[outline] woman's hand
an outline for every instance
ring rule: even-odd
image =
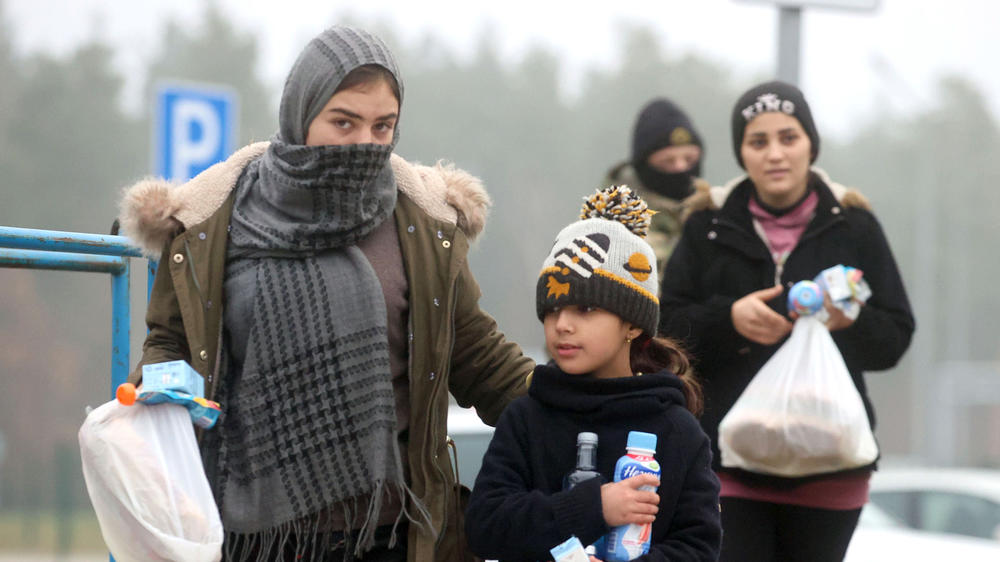
[[[645,524],[653,522],[658,511],[659,496],[655,491],[638,490],[642,486],[659,486],[659,480],[655,475],[643,473],[618,482],[601,485],[602,512],[606,523],[611,527],[628,524]]]
[[[776,285],[770,288],[753,292],[734,302],[731,309],[731,318],[736,331],[751,341],[766,345],[777,343],[791,331],[793,325],[790,321],[767,306],[766,302],[782,295],[783,289],[781,285]]]
[[[847,328],[851,326],[857,318],[849,316],[839,307],[835,306],[830,299],[828,295],[824,294],[824,308],[827,315],[827,318],[824,324],[830,332]],[[796,320],[801,316],[793,310],[788,313],[792,321]],[[864,306],[864,302],[856,301],[859,306]]]
[[[826,326],[830,332],[847,328],[853,324],[855,319],[845,314],[841,308],[834,306],[828,295],[824,295],[824,307],[829,316],[826,322]],[[859,304],[863,306],[864,302]]]

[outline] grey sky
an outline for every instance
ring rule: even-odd
[[[262,45],[262,76],[278,87],[300,47],[314,34],[347,12],[364,21],[389,21],[408,41],[430,32],[467,53],[487,25],[501,41],[503,55],[518,57],[533,43],[546,46],[563,57],[570,89],[584,67],[611,64],[623,41],[617,21],[644,22],[659,30],[665,48],[672,53],[694,52],[729,66],[748,81],[754,73],[774,73],[777,8],[760,0],[662,0],[589,3],[516,0],[483,3],[454,0],[343,2],[324,0],[216,0],[241,28],[257,33]],[[1000,3],[992,0],[883,0],[874,14],[810,8],[803,17],[802,84],[823,134],[842,135],[871,115],[877,100],[887,101],[898,111],[909,111],[933,100],[935,79],[947,73],[969,77],[983,92],[995,114],[1000,116],[1000,72],[996,71],[995,55],[1000,51]],[[5,12],[19,51],[65,53],[79,42],[95,36],[105,37],[119,49],[118,63],[133,74],[157,49],[159,24],[168,16],[196,25],[205,0],[5,0]],[[134,93],[138,79],[129,83]]]

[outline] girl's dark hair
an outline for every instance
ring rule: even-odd
[[[341,81],[334,92],[334,94],[341,92],[339,91],[350,89],[360,85],[365,85],[385,81],[389,86],[398,102],[401,102],[401,93],[399,84],[394,75],[388,69],[381,65],[377,64],[365,64],[354,69],[347,74]]]
[[[641,334],[638,338],[634,339],[630,346],[630,365],[634,374],[658,372],[665,369],[674,373],[682,382],[687,407],[694,415],[699,416],[703,410],[703,397],[701,385],[695,377],[690,357],[679,343],[671,339],[663,337],[652,337],[646,334]]]

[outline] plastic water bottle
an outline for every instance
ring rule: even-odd
[[[600,473],[596,471],[596,455],[598,443],[598,435],[590,432],[580,432],[577,437],[577,455],[576,468],[564,478],[564,489],[568,490],[589,479],[600,477]],[[589,555],[596,555],[599,547],[594,545],[588,545],[584,551]]]
[[[577,455],[576,468],[565,477],[563,487],[567,490],[571,489],[581,482],[600,476],[596,469],[596,453],[598,442],[598,437],[595,433],[587,432],[580,432],[577,437]]]
[[[654,474],[658,479],[660,475],[660,466],[654,457],[656,448],[657,438],[655,434],[633,431],[628,434],[626,454],[619,458],[615,466],[614,481],[617,482],[644,473]],[[606,550],[604,560],[608,562],[628,561],[648,553],[650,545],[652,524],[628,524],[612,528],[606,537]],[[640,490],[656,491],[654,486],[641,486]]]

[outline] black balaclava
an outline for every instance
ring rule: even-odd
[[[656,151],[669,146],[696,145],[704,152],[701,140],[688,117],[676,104],[665,98],[658,98],[649,102],[638,115],[633,131],[632,152],[632,165],[644,186],[658,194],[677,200],[683,199],[693,191],[692,179],[701,173],[701,157],[688,171],[675,173],[666,173],[651,167],[647,161],[648,157]]]
[[[747,124],[756,116],[765,112],[780,112],[790,115],[798,120],[811,142],[811,163],[815,161],[819,151],[820,139],[808,105],[802,93],[796,86],[780,81],[772,81],[755,86],[748,90],[739,98],[734,107],[731,120],[733,145],[737,161],[741,167],[745,168],[741,155],[741,148]]]

